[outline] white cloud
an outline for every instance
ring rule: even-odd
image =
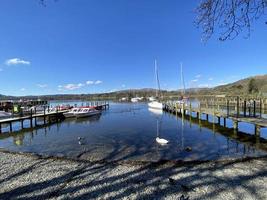
[[[5,64],[9,66],[10,65],[16,65],[20,64],[25,65],[30,65],[30,61],[28,61],[18,58],[14,58],[6,60]]]
[[[96,80],[94,84],[98,85],[96,84],[102,84],[103,82],[104,81],[97,80],[97,82]]]
[[[197,79],[201,77],[203,75],[199,74],[194,77],[197,78]]]
[[[75,90],[80,88],[84,86],[85,85],[81,83],[77,84],[75,84],[69,83],[71,84],[62,85],[64,86],[60,85],[59,84],[58,89],[59,91],[66,90]]]
[[[25,91],[26,89],[25,88],[21,88],[20,91]]]
[[[212,81],[214,79],[211,77],[207,80]]]
[[[90,85],[94,84],[94,81],[86,81],[87,86],[88,85]]]
[[[195,80],[191,80],[191,82],[198,82],[198,79],[193,79]]]
[[[45,88],[49,85],[45,84],[37,84],[38,87],[43,88]]]
[[[124,88],[127,86],[124,84],[122,84],[121,87]]]

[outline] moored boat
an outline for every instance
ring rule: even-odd
[[[99,110],[97,110],[93,108],[83,108],[74,113],[75,117],[78,118],[84,117],[88,117],[96,115],[101,114],[101,111]]]
[[[72,108],[70,111],[63,114],[65,117],[66,118],[68,118],[75,117],[75,113],[76,113],[83,108]]]
[[[158,88],[158,90],[156,90],[156,98],[153,98],[153,101],[148,103],[148,107],[155,109],[161,109],[162,111],[163,107],[163,104],[157,100],[160,92],[160,86],[158,74],[157,63],[156,59],[155,62],[155,75]]]
[[[12,114],[4,111],[0,111],[0,119],[8,118],[12,116]]]

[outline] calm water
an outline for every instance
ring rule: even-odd
[[[0,147],[14,151],[32,152],[44,155],[48,155],[65,156],[90,160],[143,160],[156,161],[161,159],[174,160],[206,160],[227,158],[232,157],[259,156],[267,154],[267,142],[264,138],[267,134],[266,129],[262,131],[262,138],[258,139],[253,137],[253,126],[245,124],[241,124],[240,128],[242,132],[234,133],[233,129],[223,127],[202,121],[199,125],[199,120],[191,118],[182,119],[170,114],[148,109],[147,104],[143,103],[134,104],[128,103],[123,104],[119,103],[111,103],[109,110],[103,111],[102,115],[90,118],[77,119],[67,119],[61,123],[51,125],[43,128],[39,128],[32,131],[28,131],[12,133],[5,133],[0,135]],[[157,135],[170,141],[170,143],[164,146],[157,144],[155,139]],[[82,144],[79,144],[78,137],[82,137]],[[227,126],[231,127],[231,121],[227,121]],[[19,124],[15,128],[19,129]]]

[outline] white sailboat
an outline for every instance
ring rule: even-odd
[[[153,101],[148,103],[148,105],[150,108],[157,109],[161,109],[162,111],[163,107],[163,104],[157,100],[155,100]],[[158,94],[160,91],[160,86],[158,74],[157,63],[156,59],[155,61],[155,73],[158,89],[157,91],[156,89],[156,97],[158,98],[159,95]]]
[[[180,63],[180,67],[181,81],[182,88],[181,91],[181,99],[180,99],[175,102],[181,105],[182,104],[187,105],[187,98],[185,96],[185,85],[183,71],[183,67],[182,63]]]

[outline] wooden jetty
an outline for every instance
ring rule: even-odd
[[[243,122],[253,124],[255,127],[255,135],[260,137],[261,128],[267,127],[267,119],[262,117],[261,109],[258,109],[258,113],[255,104],[254,104],[252,113],[247,114],[246,107],[243,107],[243,111],[241,112],[239,107],[240,103],[238,100],[236,105],[233,110],[229,105],[229,103],[226,99],[226,104],[224,105],[209,104],[207,103],[204,107],[201,102],[196,105],[198,106],[192,106],[192,102],[188,102],[188,104],[180,104],[173,102],[168,102],[164,103],[164,107],[163,110],[175,114],[180,114],[184,116],[193,116],[193,112],[199,120],[203,120],[203,115],[205,120],[209,121],[209,117],[211,116],[213,120],[213,123],[221,124],[221,121],[223,121],[223,126],[226,127],[226,119],[232,120],[233,124],[233,128],[236,132],[238,129],[238,123]]]
[[[0,120],[0,133],[2,133],[2,125],[5,124],[9,124],[9,129],[11,133],[13,129],[11,125],[15,122],[20,122],[21,126],[21,129],[24,129],[24,122],[27,120],[29,120],[30,124],[30,128],[32,128],[38,126],[37,122],[37,118],[43,118],[43,125],[48,124],[46,123],[51,123],[55,121],[57,122],[64,118],[64,117],[63,113],[68,112],[67,110],[65,111],[59,111],[47,113],[44,110],[44,113],[33,114],[31,111],[30,115],[20,117],[14,117]]]
[[[0,119],[0,133],[2,133],[2,125],[7,124],[9,125],[9,130],[11,133],[13,129],[12,124],[15,122],[20,122],[21,126],[21,129],[24,129],[24,122],[29,120],[30,124],[30,128],[36,127],[40,124],[37,124],[37,119],[42,119],[43,123],[41,124],[44,125],[49,124],[54,122],[58,122],[64,119],[64,113],[68,112],[70,110],[61,110],[57,109],[60,107],[56,106],[56,111],[50,112],[49,111],[49,106],[44,106],[42,112],[38,113],[37,114],[35,109],[35,111],[31,110],[30,113],[29,113],[25,115],[23,112],[19,113],[14,117],[4,119]],[[105,102],[91,102],[85,106],[89,106],[93,107],[98,110],[105,110],[109,108],[109,103]]]

